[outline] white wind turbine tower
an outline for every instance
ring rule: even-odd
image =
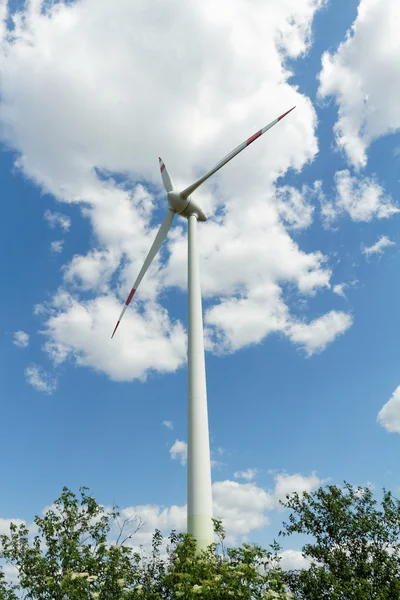
[[[207,173],[191,185],[180,192],[175,189],[167,169],[161,158],[159,160],[162,179],[167,196],[169,206],[167,213],[127,299],[111,337],[115,334],[123,316],[148,268],[157,254],[169,231],[175,214],[185,217],[188,221],[188,424],[187,527],[187,531],[195,538],[197,550],[203,550],[213,542],[211,470],[209,440],[204,347],[201,291],[197,237],[197,221],[206,221],[207,217],[199,204],[190,195],[210,177],[259,137],[275,125],[296,107],[293,107],[253,135],[227,155]]]

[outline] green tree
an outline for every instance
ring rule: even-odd
[[[15,592],[15,586],[12,585],[6,582],[4,573],[0,570],[0,600],[18,600],[18,598]]]
[[[45,515],[34,519],[36,532],[33,536],[25,525],[11,525],[9,534],[0,536],[0,557],[16,567],[19,573],[18,591],[27,600],[174,600],[180,598],[191,600],[197,598],[219,600],[238,598],[246,600],[276,599],[281,600],[291,597],[287,592],[284,574],[279,567],[278,547],[275,543],[269,552],[258,546],[244,544],[238,548],[225,549],[223,529],[220,522],[215,521],[215,527],[220,543],[201,553],[196,552],[194,540],[186,534],[171,533],[167,546],[159,530],[153,536],[151,553],[144,556],[134,550],[129,542],[142,525],[140,521],[134,520],[133,532],[126,534],[128,522],[121,523],[118,507],[108,510],[98,504],[85,488],[80,489],[80,499],[66,488]],[[0,600],[16,600],[15,590],[5,584],[0,574]],[[111,544],[111,534],[117,526],[119,538]]]
[[[141,525],[139,521],[131,534],[124,540],[122,538],[128,522],[120,524],[118,509],[106,510],[87,494],[87,488],[80,488],[80,500],[65,487],[61,495],[43,517],[36,516],[34,520],[37,532],[32,538],[27,527],[23,524],[19,526],[11,523],[10,534],[0,536],[0,556],[18,569],[20,589],[24,591],[26,599],[51,600],[75,600],[101,596],[111,600],[120,598],[121,585],[117,582],[133,580],[138,559],[127,545],[122,542],[132,537]],[[108,544],[108,535],[114,522],[120,525],[120,536],[115,545]]]
[[[292,511],[288,523],[284,523],[283,536],[298,533],[312,536],[312,540],[303,547],[303,555],[312,562],[310,569],[289,571],[286,575],[286,580],[291,590],[299,600],[400,600],[400,502],[384,489],[380,505],[374,497],[370,488],[355,487],[345,482],[344,487],[332,486],[323,487],[310,494],[288,496],[283,505]]]

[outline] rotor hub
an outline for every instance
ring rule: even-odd
[[[172,191],[167,194],[169,206],[176,212],[182,216],[187,218],[192,215],[195,214],[198,220],[203,222],[207,220],[207,216],[197,201],[190,196],[187,198],[183,198],[178,192]]]

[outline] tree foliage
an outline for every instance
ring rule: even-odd
[[[343,487],[331,485],[301,496],[296,493],[289,497],[282,504],[291,511],[288,523],[284,523],[283,536],[295,533],[310,535],[313,540],[303,546],[303,555],[312,562],[309,570],[294,570],[286,574],[289,587],[299,600],[400,600],[400,502],[389,492],[383,489],[383,497],[379,506],[370,488],[354,487],[346,482]]]
[[[7,582],[6,582],[4,573],[0,570],[0,600],[18,600],[18,598],[15,592],[16,592],[16,586],[13,585]]]
[[[34,532],[25,525],[11,525],[9,534],[0,536],[0,557],[17,568],[19,584],[16,589],[4,582],[4,576],[0,573],[0,600],[17,600],[16,592],[27,600],[172,600],[180,598],[187,600],[197,598],[219,600],[238,598],[246,600],[277,599],[283,600],[288,597],[284,574],[279,567],[278,548],[275,544],[267,551],[258,546],[243,544],[240,548],[224,549],[224,532],[220,522],[215,521],[215,527],[220,543],[199,554],[195,549],[195,542],[189,535],[172,532],[167,544],[158,530],[153,536],[151,553],[144,556],[132,547],[135,534],[142,524],[139,520],[121,522],[118,508],[107,509],[96,502],[85,487],[81,489],[79,498],[65,487],[61,495],[44,515],[34,518]],[[133,532],[126,531],[133,526]]]

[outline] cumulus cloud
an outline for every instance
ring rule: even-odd
[[[379,239],[376,243],[368,247],[362,247],[362,251],[366,256],[370,256],[376,254],[381,255],[385,250],[385,248],[396,245],[395,242],[391,241],[388,237],[383,235]]]
[[[99,289],[107,290],[107,284],[114,271],[118,266],[120,257],[112,251],[106,250],[91,250],[85,255],[75,255],[68,265],[64,268],[64,281],[82,290]]]
[[[340,214],[348,214],[353,221],[362,222],[368,222],[375,218],[380,219],[385,218],[389,218],[400,211],[400,209],[394,204],[390,195],[387,195],[382,187],[374,178],[366,177],[352,176],[348,169],[336,172],[335,176],[336,194],[334,201],[325,198],[321,200],[322,207],[321,212],[323,220],[327,226],[332,224]]]
[[[250,481],[254,480],[258,472],[258,468],[249,468],[245,471],[236,471],[233,476],[237,479],[244,479],[248,481]]]
[[[302,552],[298,550],[290,549],[283,551],[279,554],[280,558],[280,565],[282,569],[286,571],[293,570],[308,569],[311,563],[310,560],[305,557]]]
[[[221,299],[220,303],[207,310],[205,316],[205,322],[207,326],[206,333],[209,339],[209,343],[215,352],[232,352],[247,345],[260,342],[266,335],[284,330],[288,317],[288,310],[281,298],[281,290],[276,284],[255,289],[248,293],[245,297]]]
[[[314,472],[309,477],[298,474],[278,473],[275,477],[275,484],[273,490],[267,490],[258,486],[254,482],[244,483],[228,480],[213,483],[213,492],[214,514],[216,518],[221,518],[227,533],[232,542],[238,535],[244,535],[255,529],[264,528],[269,522],[268,513],[273,510],[283,510],[279,500],[284,500],[287,494],[298,492],[301,496],[302,492],[309,492],[323,484],[324,480],[320,479]]]
[[[383,135],[394,132],[400,127],[400,107],[397,99],[400,95],[400,70],[398,57],[400,52],[400,41],[398,33],[398,24],[400,17],[400,6],[397,0],[360,0],[357,16],[345,39],[334,53],[325,52],[322,58],[322,68],[318,93],[321,98],[333,97],[338,107],[338,119],[334,128],[338,146],[344,150],[352,164],[357,168],[365,166],[367,162],[367,150],[372,141]]]
[[[280,501],[284,501],[288,495],[296,492],[300,495],[305,492],[309,493],[314,489],[318,488],[326,482],[326,480],[321,480],[314,471],[309,477],[298,474],[291,475],[286,473],[278,473],[275,478],[275,482],[274,497],[276,506],[280,506]]]
[[[222,8],[212,0],[174,0],[167,5],[159,0],[149,12],[145,0],[132,3],[118,0],[111,5],[104,0],[80,0],[73,3],[30,3],[1,41],[2,80],[1,133],[3,140],[18,153],[16,166],[31,180],[62,203],[78,203],[91,226],[93,247],[64,265],[62,286],[41,310],[46,350],[57,364],[69,358],[79,365],[97,369],[118,380],[145,379],[149,371],[174,372],[186,359],[185,334],[182,324],[172,319],[161,304],[170,286],[186,289],[186,238],[184,222],[178,218],[161,253],[142,282],[135,305],[128,311],[113,343],[106,341],[152,242],[166,202],[159,199],[160,183],[157,157],[162,154],[178,187],[189,183],[254,131],[282,112],[282,107],[297,105],[297,109],[236,159],[196,195],[212,218],[199,229],[203,289],[206,302],[206,321],[209,350],[227,353],[258,342],[275,331],[302,345],[306,329],[309,340],[316,330],[313,318],[301,324],[303,335],[296,334],[298,326],[282,288],[287,282],[301,295],[314,294],[330,285],[331,272],[321,251],[304,252],[291,237],[290,230],[308,227],[313,213],[310,199],[315,190],[277,187],[276,180],[290,168],[299,171],[317,155],[316,115],[310,100],[291,85],[285,59],[301,56],[310,47],[312,21],[323,0],[289,0],[283,3],[257,2],[257,11],[249,11],[245,0],[234,0]],[[322,342],[306,342],[308,349],[322,349],[344,330],[343,326],[326,333]],[[48,223],[69,229],[68,221],[48,211]]]
[[[182,466],[186,465],[187,461],[187,443],[184,441],[177,439],[173,445],[170,449],[171,460],[172,459],[174,460],[179,459]]]
[[[52,229],[56,227],[57,225],[61,227],[65,232],[69,231],[71,224],[71,219],[66,215],[58,212],[54,212],[50,210],[46,210],[44,214],[44,218]]]
[[[171,430],[173,429],[173,422],[169,420],[164,420],[162,424],[168,429]]]
[[[99,296],[82,304],[69,294],[60,292],[54,299],[43,333],[47,339],[45,349],[56,365],[64,362],[68,357],[72,357],[78,366],[84,366],[105,372],[114,380],[120,381],[132,378],[145,379],[151,370],[162,372],[174,371],[184,362],[186,355],[186,336],[181,324],[172,322],[167,313],[160,305],[148,301],[144,306],[128,312],[124,320],[124,326],[111,341],[110,336],[117,317],[120,311],[120,307],[114,296]]]
[[[18,331],[14,333],[14,337],[13,342],[16,346],[22,348],[26,348],[29,344],[30,335],[23,331]]]
[[[215,518],[221,519],[225,528],[228,536],[244,535],[252,530],[265,527],[269,522],[266,511],[272,509],[274,505],[271,493],[253,483],[241,484],[235,481],[227,480],[213,483],[213,494],[214,514]]]
[[[279,151],[285,147],[283,163],[292,162],[297,168],[317,150],[313,129],[315,117],[309,102],[286,82],[290,74],[283,68],[282,61],[288,51],[294,57],[305,51],[310,41],[309,33],[315,12],[323,3],[319,0],[294,0],[273,7],[259,2],[256,11],[248,12],[245,0],[236,0],[222,10],[209,0],[203,2],[175,0],[167,8],[158,0],[151,13],[144,10],[145,2],[127,3],[121,0],[111,8],[106,1],[81,0],[71,5],[61,2],[41,10],[41,3],[37,1],[35,10],[26,10],[25,19],[17,19],[9,43],[5,39],[6,59],[3,63],[3,111],[4,136],[21,151],[20,166],[41,184],[52,189],[56,195],[78,200],[75,186],[95,180],[89,173],[93,166],[110,171],[135,172],[153,179],[159,173],[155,159],[163,148],[168,148],[171,159],[180,163],[189,177],[193,171],[193,152],[196,151],[197,168],[214,152],[217,159],[224,154],[221,149],[234,147],[235,132],[229,132],[228,124],[246,123],[250,116],[254,124],[269,111],[279,114],[283,101],[298,99],[301,115],[283,129],[289,129],[295,147],[274,133],[269,154],[275,169],[282,170],[282,160]],[[280,92],[280,97],[266,92],[271,84]],[[222,72],[226,73],[227,60],[231,70],[230,78],[221,79]],[[27,88],[34,96],[30,103],[23,99]],[[152,36],[151,48],[142,31]],[[162,94],[162,112],[156,85]],[[111,16],[116,28],[108,27]],[[71,49],[67,57],[64,51],[65,45]],[[154,60],[160,53],[163,48],[162,60]],[[107,57],[104,61],[104,48],[108,48]],[[34,76],[36,84],[34,88],[30,85]],[[179,150],[183,145],[187,150],[182,154]],[[172,33],[177,43],[170,43]]]
[[[310,356],[315,353],[321,351],[338,336],[344,333],[352,324],[352,317],[347,313],[340,311],[330,311],[330,312],[315,320],[308,324],[300,322],[291,325],[289,332],[290,339],[295,342],[302,345],[308,355]]]
[[[395,432],[400,433],[400,386],[396,388],[396,389],[391,397],[387,403],[383,405],[381,409],[378,414],[377,420],[380,425],[390,432]]]
[[[32,364],[25,369],[25,376],[28,383],[37,390],[48,394],[52,394],[56,390],[57,386],[57,381],[47,373],[39,366],[34,364]]]

